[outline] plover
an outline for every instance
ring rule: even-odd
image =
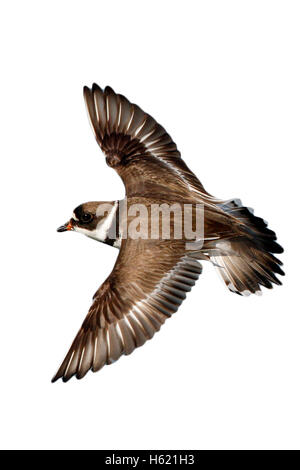
[[[126,201],[88,202],[76,208],[70,220],[57,231],[77,231],[120,250],[112,272],[94,295],[92,305],[60,368],[52,380],[61,379],[65,382],[75,375],[80,380],[90,369],[94,372],[128,354],[146,342],[179,307],[203,270],[199,260],[211,261],[230,291],[243,295],[261,292],[261,286],[271,288],[273,284],[281,284],[276,274],[283,275],[282,263],[273,255],[284,251],[276,242],[276,234],[268,228],[264,220],[254,215],[253,210],[243,206],[240,200],[220,200],[209,194],[181,157],[176,145],[165,129],[139,107],[108,87],[103,90],[95,84],[90,88],[84,86],[84,96],[90,121],[97,141],[106,158],[107,164],[116,170],[125,185]],[[184,211],[187,206],[194,224],[196,215],[193,206],[202,207],[202,235],[189,242],[187,235],[175,236],[175,230],[182,222],[181,215],[175,224],[172,210],[170,220],[174,222],[168,237],[160,232],[162,225],[159,218],[159,236],[151,236],[151,227],[142,233],[137,229],[133,237],[123,228],[135,219],[130,214],[130,209],[141,206],[146,209],[146,217],[139,219],[139,225],[143,224],[153,206],[160,206],[164,204],[169,207],[175,204]]]

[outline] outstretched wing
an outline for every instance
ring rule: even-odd
[[[104,91],[95,83],[91,89],[84,87],[84,95],[90,120],[97,141],[106,156],[107,163],[116,170],[124,182],[127,196],[154,196],[158,194],[160,198],[164,196],[169,197],[173,195],[191,198],[191,190],[208,195],[199,181],[182,160],[176,145],[168,133],[148,114],[143,111],[136,105],[131,103],[123,96],[115,93],[110,87],[106,87]]]
[[[118,359],[123,354],[127,355],[150,339],[161,326],[179,307],[185,298],[186,294],[196,282],[202,270],[201,264],[197,261],[186,256],[183,245],[172,245],[159,241],[152,242],[144,240],[136,240],[124,239],[122,244],[119,255],[112,273],[95,294],[93,303],[71,347],[53,380],[61,378],[65,381],[69,380],[74,374],[80,380],[91,368],[94,373],[106,364],[110,364]]]

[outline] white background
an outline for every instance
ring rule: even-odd
[[[1,60],[0,114],[1,124],[1,270],[2,274],[0,336],[1,378],[1,447],[8,449],[186,449],[299,448],[300,392],[299,365],[300,354],[299,279],[299,127],[300,121],[299,2],[285,1],[106,1],[29,1],[2,2],[0,18]],[[110,85],[154,116],[172,135],[189,167],[197,174],[209,192],[221,198],[239,197],[270,223],[286,251],[282,257],[286,274],[283,285],[258,297],[242,298],[227,291],[210,265],[204,265],[203,275],[178,312],[152,340],[129,356],[95,374],[90,373],[81,381],[49,383],[89,308],[92,295],[111,270],[118,251],[74,233],[57,234],[55,229],[69,218],[74,207],[84,201],[117,199],[125,196],[121,180],[106,164],[90,130],[82,96],[82,85],[91,85],[94,80],[101,86]]]

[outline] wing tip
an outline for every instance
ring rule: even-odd
[[[92,92],[98,91],[103,92],[102,88],[96,83],[94,82],[92,85],[92,89],[91,87]]]
[[[54,383],[61,379],[63,383],[66,383],[72,379],[73,377],[79,380],[83,379],[87,374],[90,371],[94,373],[98,372],[103,366],[99,368],[95,369],[91,366],[91,367],[83,372],[80,373],[78,370],[76,371],[72,374],[68,376],[69,375],[64,375],[64,373],[57,372],[53,377],[51,380],[51,383]]]
[[[104,90],[104,93],[107,95],[116,95],[116,94],[113,89],[109,86],[106,86]]]
[[[85,85],[83,88],[83,95],[85,99],[88,97],[92,97],[95,93],[99,93],[99,91],[102,95],[109,96],[117,96],[117,95],[113,89],[113,88],[109,86],[105,86],[105,87],[103,90],[97,83],[93,83],[91,87],[89,87]],[[120,97],[122,96],[120,95],[119,95]]]
[[[61,375],[57,374],[54,376],[53,377],[51,380],[51,383],[55,383],[58,379],[59,380],[60,377],[61,379]]]

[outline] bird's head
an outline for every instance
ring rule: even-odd
[[[104,242],[108,239],[115,239],[116,237],[115,231],[116,225],[116,214],[118,207],[118,201],[106,202],[96,201],[98,202],[89,202],[82,204],[75,209],[69,221],[57,229],[58,232],[73,231],[79,232],[91,238]]]

